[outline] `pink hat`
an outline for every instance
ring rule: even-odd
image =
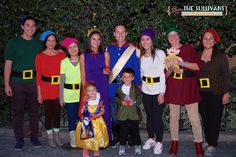
[[[66,49],[70,44],[74,43],[78,43],[78,40],[76,38],[72,38],[68,37],[66,38],[61,42],[61,46],[65,47]]]

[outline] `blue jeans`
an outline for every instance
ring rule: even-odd
[[[67,112],[68,121],[68,125],[69,131],[77,130],[76,129],[77,122],[78,120],[78,116],[79,102],[74,102],[72,103],[65,103],[65,107]]]

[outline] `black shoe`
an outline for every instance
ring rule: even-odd
[[[24,145],[24,139],[23,138],[19,138],[21,139],[17,140],[16,144],[14,148],[16,149],[14,150],[22,150]]]
[[[119,140],[118,136],[115,136],[111,143],[112,148],[116,148],[119,144]]]
[[[128,140],[128,144],[129,146],[133,146],[134,144],[134,142],[129,136]]]
[[[39,142],[37,137],[33,136],[31,136],[30,139],[31,142],[35,149],[36,148],[40,148],[41,147],[41,143]]]

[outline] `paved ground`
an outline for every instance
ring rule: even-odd
[[[14,145],[15,143],[13,133],[11,128],[0,128],[0,157],[82,157],[82,150],[78,149],[79,150],[64,150],[60,147],[54,148],[50,148],[47,143],[45,132],[40,139],[42,143],[42,147],[38,149],[33,148],[27,137],[25,140],[25,145],[23,150],[19,151],[14,151]],[[236,157],[236,130],[231,132],[221,132],[219,140],[219,145],[217,151],[216,157]],[[178,153],[175,157],[195,157],[195,149],[194,144],[192,141],[193,139],[191,131],[180,131],[180,139],[181,139],[179,147]],[[166,131],[164,135],[164,147],[163,154],[159,155],[154,155],[152,150],[146,151],[142,150],[142,155],[140,156],[147,157],[169,157],[168,152],[170,145],[170,137],[169,132]],[[101,151],[101,157],[117,157],[120,155],[117,155],[118,149],[113,149],[110,147]],[[66,130],[61,131],[61,135],[63,142],[68,142],[69,138]],[[129,147],[131,148],[127,148],[127,156],[134,157],[133,152],[134,147]],[[142,141],[145,141],[147,137],[146,131],[142,129],[141,134]],[[91,156],[93,156],[91,152]]]

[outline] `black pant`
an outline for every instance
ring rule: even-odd
[[[120,123],[120,145],[126,145],[126,143],[128,138],[129,130],[130,128],[130,133],[129,137],[132,142],[132,144],[137,145],[141,145],[141,141],[139,127],[139,121],[137,120],[126,120],[124,121],[119,121]]]
[[[48,130],[54,128],[60,128],[60,121],[61,107],[59,103],[59,97],[58,99],[52,100],[44,100],[43,103],[45,111],[45,126],[46,130]]]
[[[205,139],[207,143],[211,146],[215,146],[216,148],[219,135],[220,128],[222,115],[223,111],[222,99],[222,95],[212,95],[214,94],[210,91],[201,91],[202,100],[203,101],[199,102],[199,111],[201,115],[204,129]]]
[[[165,106],[164,104],[158,104],[158,103],[157,99],[158,95],[149,95],[142,92],[143,98],[144,109],[145,109],[147,119],[146,123],[147,127],[148,135],[149,138],[156,138],[157,143],[158,142],[162,142],[163,137],[164,127],[162,116],[163,114],[163,110]]]

